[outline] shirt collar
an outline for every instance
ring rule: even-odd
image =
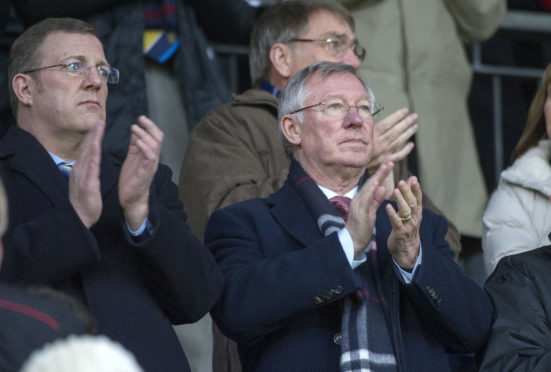
[[[50,152],[49,153],[49,154],[56,165],[58,165],[62,163],[73,165],[74,165],[76,161],[67,161],[54,154]]]
[[[330,199],[335,196],[338,196],[338,194],[333,191],[326,188],[322,186],[318,185],[318,186],[327,198]],[[358,190],[358,186],[357,186],[354,188],[344,195],[344,196],[349,198],[352,199],[357,194]]]

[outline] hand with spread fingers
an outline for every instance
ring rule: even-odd
[[[407,181],[399,180],[398,187],[392,192],[398,208],[397,212],[391,204],[386,205],[386,211],[389,217],[392,227],[392,231],[388,239],[388,248],[398,265],[403,268],[413,268],[419,254],[420,244],[420,238],[419,233],[422,216],[422,190],[416,177],[412,176]]]
[[[355,257],[364,252],[371,240],[373,229],[375,225],[375,217],[378,207],[385,198],[385,188],[382,184],[389,174],[392,175],[393,163],[387,162],[379,167],[373,176],[371,176],[361,188],[351,202],[346,227],[349,232],[353,242]]]
[[[380,165],[390,161],[397,162],[405,158],[413,149],[414,143],[408,140],[417,132],[418,127],[417,120],[419,116],[415,113],[410,114],[408,108],[401,108],[375,124],[374,131],[373,151],[368,166],[369,173],[373,173]]]

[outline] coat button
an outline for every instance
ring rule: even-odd
[[[441,299],[437,293],[434,289],[428,286],[427,285],[426,290],[429,294],[435,304],[440,305],[441,301]]]
[[[337,345],[341,345],[342,341],[342,333],[338,333],[334,335],[333,342]]]
[[[338,295],[342,294],[343,290],[343,287],[341,286],[336,286],[334,290],[333,291],[334,293]]]
[[[315,299],[314,300],[315,304],[319,305],[320,304],[324,301],[319,297],[317,296],[313,298]]]

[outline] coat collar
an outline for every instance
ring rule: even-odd
[[[550,163],[551,157],[551,140],[547,139],[541,139],[537,146],[531,148],[521,156],[508,168],[501,173],[501,181],[505,181],[526,188],[538,191],[547,196],[551,196],[551,167]]]
[[[66,200],[68,192],[68,186],[67,182],[58,170],[56,165],[47,151],[32,134],[12,124],[0,141],[0,159],[4,159],[8,160],[9,167],[19,172],[25,176],[48,196],[53,203],[58,202],[60,198]],[[102,196],[117,184],[120,165],[120,161],[108,154],[102,153],[102,158],[100,174],[101,188]]]
[[[273,95],[265,90],[253,88],[246,91],[239,95],[234,95],[232,105],[241,105],[266,106],[273,110],[277,113],[278,106],[279,102],[278,98]]]
[[[267,203],[271,208],[271,212],[274,217],[283,228],[288,233],[305,246],[316,240],[323,238],[322,234],[315,222],[314,219],[306,205],[288,179],[287,179],[283,186],[273,194],[267,198]]]
[[[277,191],[266,199],[272,214],[285,231],[299,241],[302,245],[306,246],[316,240],[324,238],[308,208],[288,178],[283,186]],[[376,224],[378,253],[377,257],[380,267],[385,268],[391,258],[387,245],[387,238],[391,230],[391,224],[386,214],[385,205],[390,202],[384,201],[377,211]]]

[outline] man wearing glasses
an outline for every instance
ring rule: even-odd
[[[321,61],[343,62],[357,68],[365,57],[365,50],[354,36],[354,20],[347,10],[336,2],[310,1],[285,1],[268,8],[256,22],[251,35],[250,66],[253,88],[233,98],[233,102],[219,107],[208,113],[191,133],[180,176],[180,195],[190,215],[189,223],[192,230],[198,237],[202,237],[210,214],[216,209],[255,197],[266,197],[282,186],[287,176],[290,160],[282,148],[278,131],[277,109],[279,92],[294,74],[309,64]],[[368,165],[371,172],[388,159],[396,162],[394,169],[394,180],[400,180],[408,176],[405,158],[414,146],[408,140],[417,130],[417,114],[411,114],[404,108],[393,113],[376,125],[375,133],[378,138]],[[215,329],[213,362],[215,371],[240,371],[235,345],[220,337]],[[451,222],[446,238],[457,256],[460,251],[459,234]],[[425,195],[424,202],[425,208],[438,212],[436,208]]]
[[[280,130],[284,147],[293,154],[289,174],[282,188],[266,198],[255,198],[214,212],[206,228],[205,243],[215,256],[225,278],[225,288],[211,315],[222,332],[237,341],[243,371],[448,371],[449,367],[448,353],[473,353],[481,350],[489,333],[492,319],[492,304],[482,289],[463,274],[462,270],[452,259],[453,253],[445,239],[446,222],[443,217],[424,209],[420,184],[414,176],[398,182],[396,188],[386,182],[394,166],[391,161],[382,163],[375,172],[366,172],[375,145],[373,113],[377,110],[373,102],[373,95],[352,66],[334,62],[320,62],[307,67],[292,77],[280,95],[279,112]],[[391,195],[394,202],[385,201]]]
[[[91,25],[71,18],[48,18],[25,31],[11,46],[9,70],[11,104],[18,124],[11,126],[0,141],[0,174],[5,184],[9,200],[9,228],[3,239],[5,254],[0,273],[2,279],[11,282],[48,285],[75,296],[85,303],[97,321],[98,331],[121,343],[134,354],[146,371],[176,371],[189,370],[186,358],[170,325],[197,321],[212,307],[221,289],[221,277],[212,257],[189,230],[176,187],[170,180],[169,170],[158,162],[163,136],[153,121],[142,115],[131,129],[131,139],[126,159],[122,162],[100,151],[105,126],[108,85],[119,82],[119,72],[107,62],[101,43]]]
[[[204,117],[191,134],[180,176],[180,194],[190,214],[190,228],[201,238],[209,217],[215,209],[254,197],[265,197],[280,187],[286,179],[289,160],[282,149],[277,128],[277,108],[279,92],[293,75],[307,65],[321,61],[342,62],[358,68],[365,57],[365,50],[354,36],[354,20],[345,8],[335,2],[313,1],[286,1],[268,8],[256,22],[251,37],[250,65],[253,88],[233,98],[233,102],[216,108]],[[417,116],[404,108],[391,114],[376,126],[377,143],[368,168],[373,171],[382,163],[389,160],[397,162],[394,172],[394,179],[400,179],[409,175],[404,159],[414,146],[408,139],[417,131]],[[457,255],[460,250],[459,234],[451,222],[447,239]],[[425,197],[425,206],[434,211],[439,210]]]

